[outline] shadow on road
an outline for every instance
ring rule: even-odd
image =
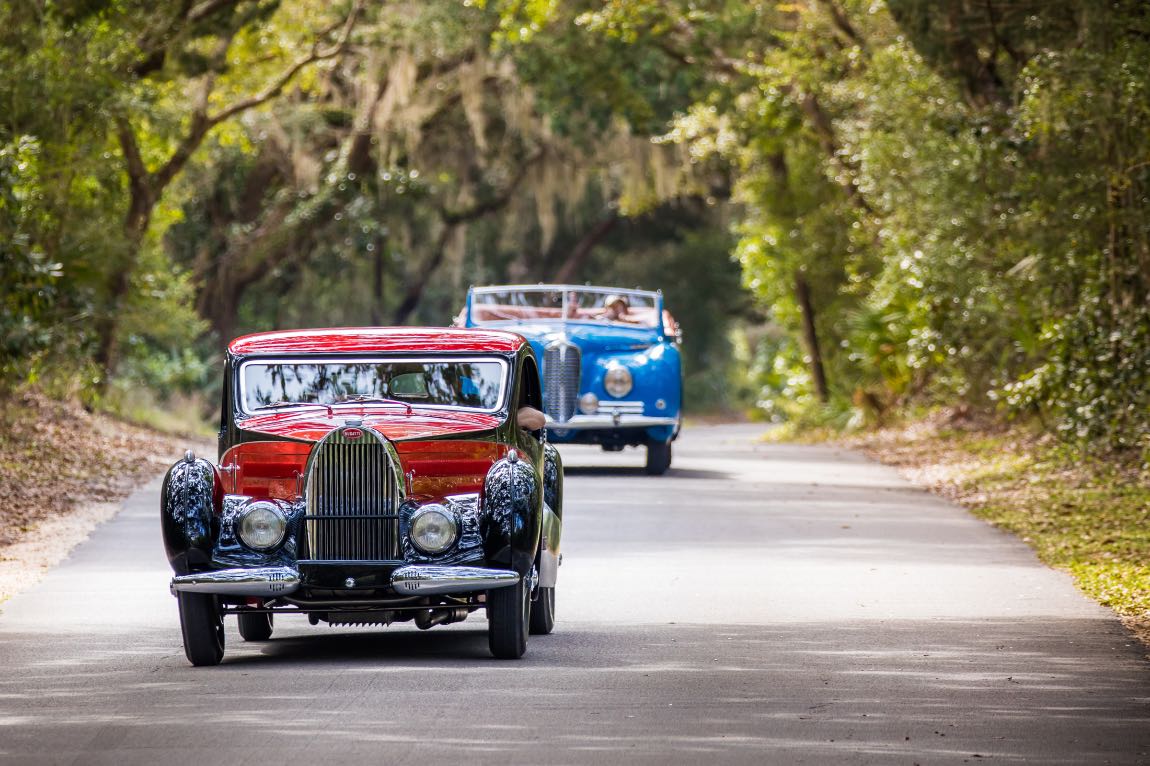
[[[214,759],[234,763],[268,744],[251,733],[272,718],[278,744],[287,752],[334,739],[371,748],[399,748],[405,761],[469,758],[482,751],[485,762],[606,762],[694,763],[719,757],[724,763],[973,763],[972,758],[1050,764],[1141,763],[1150,751],[1145,663],[1131,639],[1113,621],[1060,619],[835,621],[771,625],[701,624],[596,625],[560,623],[555,635],[533,638],[522,661],[497,661],[488,656],[482,618],[474,625],[423,633],[406,627],[359,632],[299,628],[264,644],[243,644],[228,623],[229,654],[217,668],[190,669],[178,649],[178,631],[147,631],[129,646],[116,633],[84,635],[5,635],[3,640],[36,647],[35,655],[5,657],[14,672],[0,678],[0,725],[4,726],[4,755],[35,753],[54,740],[56,755],[69,750],[60,738],[90,749],[98,731],[103,755],[141,753],[183,742],[203,744],[208,731]],[[395,725],[397,705],[413,720],[451,720],[450,731]],[[548,757],[541,759],[535,747],[546,736]]]

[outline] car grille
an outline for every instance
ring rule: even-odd
[[[559,423],[567,422],[574,414],[579,394],[581,355],[579,347],[564,341],[558,341],[546,347],[544,354],[543,370],[544,384],[544,407],[546,414]]]
[[[368,561],[395,560],[399,558],[398,508],[400,496],[400,472],[390,453],[385,438],[366,428],[344,427],[331,433],[315,447],[310,464],[307,485],[307,508],[305,516],[305,542],[301,549],[301,558],[332,561]],[[348,439],[346,433],[360,431],[360,437]]]

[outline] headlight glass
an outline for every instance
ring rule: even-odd
[[[578,403],[580,411],[584,414],[588,415],[592,415],[597,412],[599,404],[599,398],[593,393],[588,392],[581,396]]]
[[[625,396],[632,390],[633,384],[632,376],[630,372],[627,368],[620,365],[613,365],[607,371],[604,380],[604,386],[608,394],[616,398]]]
[[[453,513],[441,505],[434,504],[424,506],[415,511],[411,519],[410,530],[410,538],[415,547],[424,553],[431,555],[442,553],[452,546],[458,537],[458,526]]]
[[[257,550],[267,550],[276,547],[283,541],[287,528],[286,518],[277,505],[267,501],[254,501],[246,506],[239,518],[236,527],[239,538],[248,547]]]

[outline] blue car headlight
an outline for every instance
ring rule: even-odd
[[[604,387],[608,394],[615,398],[619,398],[625,396],[632,390],[633,384],[633,379],[629,370],[625,367],[621,365],[616,364],[609,367],[604,378]]]

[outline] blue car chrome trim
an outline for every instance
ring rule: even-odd
[[[665,426],[675,426],[678,422],[677,418],[636,415],[608,414],[603,412],[593,415],[577,415],[567,421],[560,423],[556,423],[549,420],[547,424],[548,429],[557,430],[579,430],[592,429],[639,428]]]

